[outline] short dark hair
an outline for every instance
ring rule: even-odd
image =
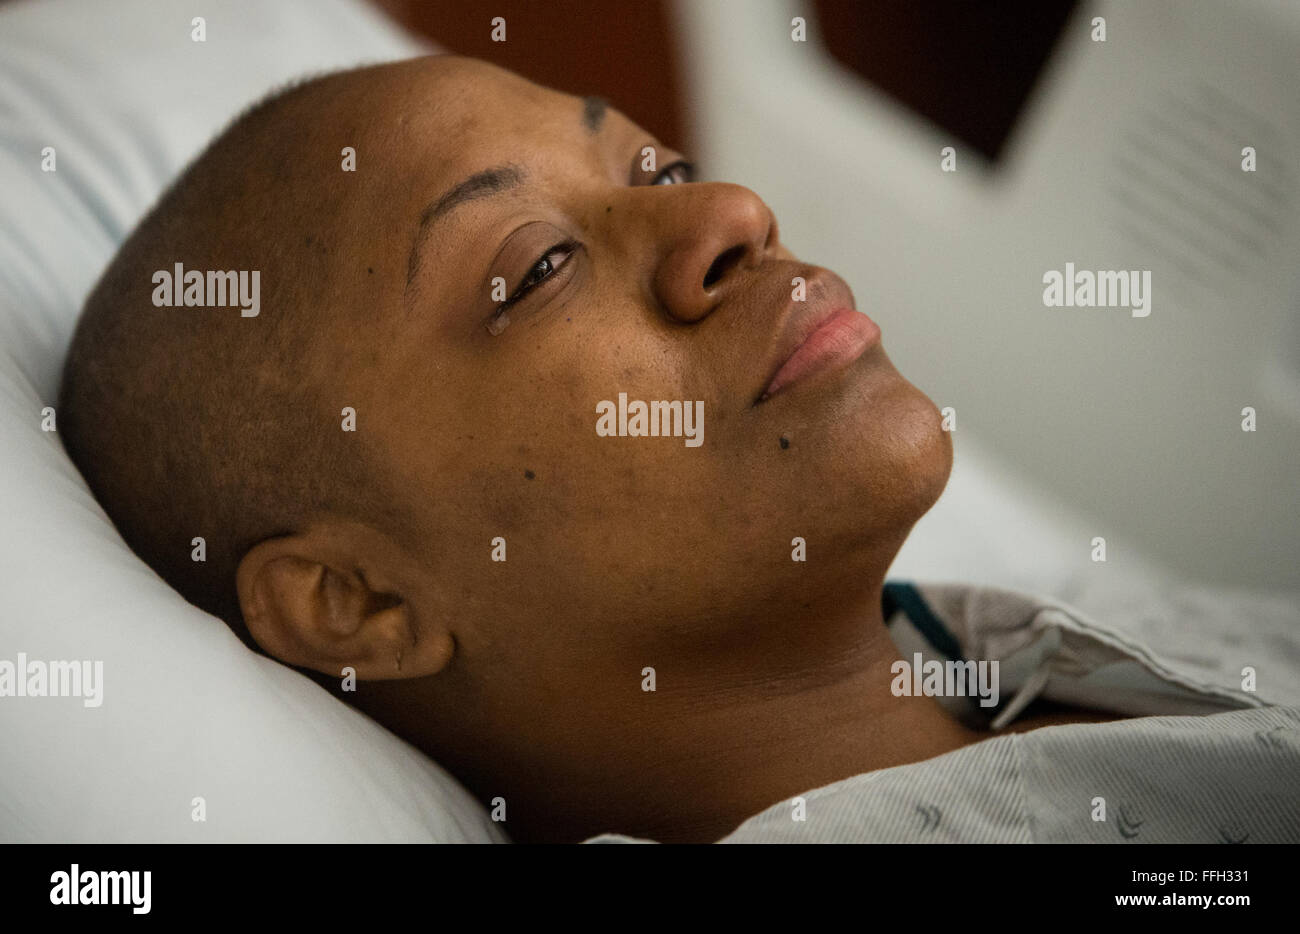
[[[238,606],[234,574],[245,552],[259,541],[300,528],[324,513],[386,526],[402,522],[389,479],[360,433],[341,431],[342,409],[349,402],[328,392],[328,367],[317,352],[331,280],[329,251],[295,225],[304,198],[317,198],[290,141],[299,127],[294,109],[341,72],[282,87],[240,115],[172,184],[119,250],[84,304],[64,369],[58,405],[59,432],[68,453],[131,548],[189,601],[225,620],[247,645],[255,648]],[[242,317],[239,308],[154,307],[152,274],[177,263],[189,270],[260,269],[261,307],[257,317]],[[206,561],[192,560],[194,537],[205,539]],[[314,218],[333,215],[328,204],[312,204]]]

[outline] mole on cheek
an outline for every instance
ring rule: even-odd
[[[789,440],[785,436],[781,436],[779,440],[780,449],[784,450],[789,448],[790,444]]]
[[[524,473],[525,478],[530,480],[535,479],[535,474],[532,470],[526,469]]]

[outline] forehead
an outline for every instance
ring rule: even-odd
[[[638,132],[637,128],[616,110],[594,105],[595,99],[557,91],[536,84],[512,72],[478,60],[454,56],[437,56],[405,63],[404,94],[384,96],[383,117],[401,128],[410,146],[418,153],[436,153],[438,168],[451,172],[480,169],[491,159],[516,162],[542,160],[555,156],[569,160],[579,153],[600,153],[601,142]]]
[[[538,85],[509,71],[478,60],[455,56],[437,56],[398,63],[372,72],[352,103],[364,113],[372,166],[381,169],[353,189],[357,210],[387,228],[418,236],[433,205],[454,188],[486,170],[507,166],[516,168],[527,183],[514,192],[512,198],[544,198],[560,196],[590,182],[626,177],[634,154],[651,138],[622,114],[594,98],[565,93]]]

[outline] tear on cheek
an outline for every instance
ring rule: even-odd
[[[502,312],[491,317],[486,325],[488,331],[492,336],[496,336],[503,332],[509,323],[509,314]]]

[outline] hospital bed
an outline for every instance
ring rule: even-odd
[[[463,787],[421,753],[291,670],[247,651],[221,622],[185,602],[126,547],[60,446],[54,411],[61,362],[82,300],[122,239],[171,178],[229,118],[275,85],[306,72],[427,52],[358,0],[205,1],[206,43],[190,41],[192,6],[144,0],[23,0],[0,7],[0,433],[0,572],[0,657],[103,660],[103,703],[93,709],[71,698],[0,698],[0,841],[315,841],[505,842],[507,837]],[[1140,589],[1165,574],[1116,534],[1110,548],[1130,559],[1103,566],[1088,561],[1089,540],[1103,527],[1000,461],[963,424],[952,483],[900,554],[892,576],[978,581],[1069,596],[1100,606],[1123,580]],[[906,373],[921,352],[915,342],[904,341],[896,359]],[[705,157],[726,165],[716,137]],[[42,171],[47,149],[54,151],[55,171]]]

